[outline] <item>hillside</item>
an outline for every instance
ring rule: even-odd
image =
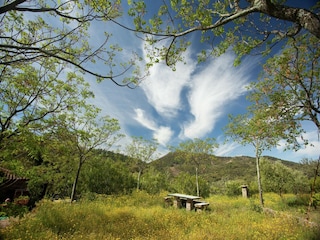
[[[233,180],[240,179],[248,181],[256,177],[256,167],[255,158],[250,157],[246,156],[228,157],[224,157],[212,156],[208,155],[208,159],[201,165],[199,171],[200,175],[210,181],[229,180]],[[174,153],[168,153],[168,154],[150,163],[150,166],[152,166],[157,170],[163,172],[168,172],[171,176],[175,176],[182,172],[194,173],[194,166],[191,166],[182,159],[177,158]],[[299,169],[301,165],[297,163],[266,156],[266,158],[272,161],[281,161],[285,165],[293,169]]]

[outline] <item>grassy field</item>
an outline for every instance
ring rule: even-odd
[[[163,198],[167,194],[151,195],[141,192],[126,196],[101,196],[92,201],[82,201],[75,203],[43,201],[30,213],[4,229],[0,230],[0,239],[23,239],[27,240],[36,239],[78,239],[137,239],[188,239],[192,240],[211,239],[219,240],[246,239],[299,239],[303,240],[320,239],[320,228],[303,221],[305,207],[288,207],[287,202],[295,196],[285,196],[286,201],[273,194],[266,194],[266,207],[276,211],[263,212],[258,203],[258,199],[233,198],[222,196],[213,196],[207,199],[211,207],[205,212],[188,212],[183,209],[175,209],[171,207],[165,207]],[[311,221],[320,223],[320,213],[314,210]]]

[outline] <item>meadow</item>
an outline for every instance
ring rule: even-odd
[[[134,240],[145,239],[188,239],[192,240],[211,239],[219,240],[246,239],[280,239],[291,240],[298,239],[305,240],[320,239],[320,210],[313,210],[312,217],[313,224],[304,221],[305,207],[297,206],[289,206],[294,200],[295,195],[286,195],[281,199],[277,194],[265,194],[265,206],[273,210],[263,212],[258,203],[258,199],[254,196],[248,199],[240,197],[212,196],[205,200],[211,203],[209,209],[204,212],[188,212],[184,209],[176,209],[172,207],[165,206],[163,198],[167,194],[152,195],[142,192],[136,192],[130,195],[116,196],[104,196],[98,195],[86,200],[84,199],[72,204],[66,201],[53,202],[49,200],[43,200],[29,213],[11,223],[9,227],[0,230],[0,239],[10,240],[55,239],[93,239],[130,239]]]

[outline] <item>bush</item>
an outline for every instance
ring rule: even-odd
[[[158,171],[154,168],[152,167],[149,169],[142,175],[141,180],[141,185],[140,189],[141,189],[151,194],[157,194],[164,190],[168,189],[168,178],[166,174]]]
[[[254,202],[255,201],[250,201],[250,210],[260,213],[262,213],[263,209],[261,205]]]
[[[299,195],[295,195],[295,196],[284,199],[285,203],[290,207],[296,207],[303,206],[307,206],[309,202],[310,196],[306,194],[303,194]]]
[[[195,175],[193,175],[186,173],[181,173],[178,177],[174,179],[172,183],[171,182],[170,190],[181,193],[193,195],[196,195],[197,191],[196,184],[196,179]],[[198,181],[199,179],[199,184],[200,196],[206,198],[204,197],[208,197],[210,194],[210,187],[207,181],[200,176],[199,175]]]
[[[26,206],[13,203],[9,203],[3,206],[0,206],[0,216],[13,217],[21,217],[26,213],[29,211],[28,207]]]
[[[241,187],[242,184],[243,186],[243,181],[239,180],[233,180],[235,181],[230,181],[226,182],[226,195],[229,196],[241,196],[242,192]]]

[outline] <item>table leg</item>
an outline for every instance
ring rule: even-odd
[[[173,204],[175,208],[181,208],[182,204],[181,203],[181,199],[179,197],[175,197],[174,200]]]
[[[187,199],[186,205],[186,209],[187,211],[191,211],[194,207],[194,203],[192,199]]]

